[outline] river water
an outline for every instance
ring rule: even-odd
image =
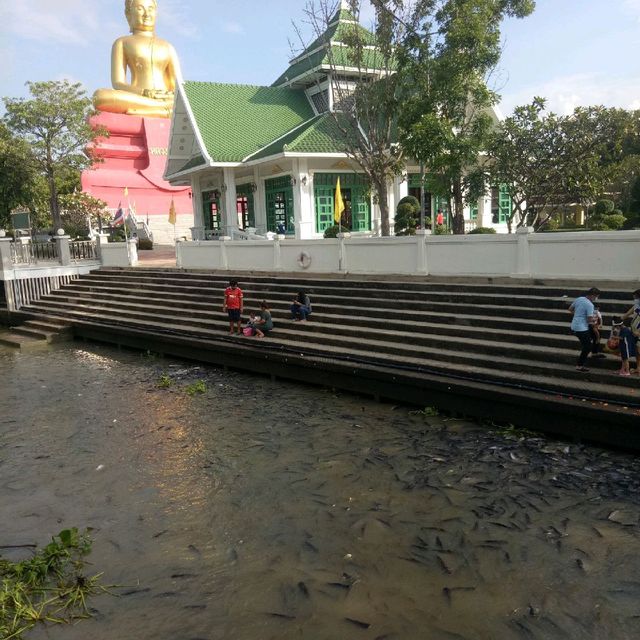
[[[123,586],[93,600],[94,617],[75,626],[34,630],[29,638],[113,640],[287,640],[396,639],[400,640],[625,639],[640,635],[640,465],[634,456],[483,426],[336,392],[76,342],[29,353],[0,350],[0,544],[44,543],[65,526],[93,527],[93,569],[105,572],[104,582]],[[186,389],[203,379],[205,392],[191,396]],[[157,385],[162,376],[172,384],[164,389]]]

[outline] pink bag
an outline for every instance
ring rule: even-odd
[[[243,335],[246,336],[253,336],[255,332],[255,330],[253,327],[247,326],[243,328]]]

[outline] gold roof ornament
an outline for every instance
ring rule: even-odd
[[[173,106],[174,93],[180,77],[180,69],[177,55],[171,43],[155,36],[155,29],[157,10],[157,0],[125,0],[125,16],[129,24],[131,35],[119,37],[113,44],[111,56],[111,71],[112,89],[100,89],[96,91],[93,98],[96,109],[106,112],[152,117],[170,117]],[[130,82],[126,74],[130,73]]]

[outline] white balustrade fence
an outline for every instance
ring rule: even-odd
[[[433,236],[420,232],[415,236],[393,237],[345,237],[322,240],[233,240],[226,238],[209,241],[178,241],[177,246],[177,265],[182,268],[245,271],[318,273],[388,274],[484,277],[502,277],[636,281],[640,280],[640,231],[600,232],[534,233],[529,229],[521,229],[515,234],[459,235]]]

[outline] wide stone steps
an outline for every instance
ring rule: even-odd
[[[280,332],[277,341],[259,342],[252,338],[222,336],[217,328],[207,329],[200,327],[193,327],[183,322],[173,325],[157,321],[129,319],[124,323],[115,315],[107,317],[102,313],[69,314],[82,322],[110,326],[113,330],[137,328],[146,332],[158,332],[165,336],[183,337],[187,336],[243,344],[254,344],[261,349],[287,349],[296,355],[302,347],[307,355],[322,355],[359,364],[373,364],[387,366],[401,370],[413,370],[423,373],[433,373],[461,379],[473,379],[554,395],[575,396],[586,402],[595,402],[604,398],[611,402],[624,403],[637,402],[640,398],[635,393],[638,386],[637,379],[614,379],[616,386],[606,382],[566,376],[564,371],[556,371],[557,375],[539,376],[522,370],[515,375],[498,366],[507,364],[506,359],[490,364],[479,362],[455,362],[449,358],[445,361],[428,360],[417,350],[411,355],[384,350],[384,342],[372,340],[355,343],[351,340],[342,340],[338,337],[328,345],[324,335],[305,333],[303,342],[299,331],[284,329]],[[54,311],[34,305],[29,311],[44,314]]]
[[[597,393],[602,393],[601,382],[603,378],[616,386],[633,388],[638,386],[638,379],[617,377],[613,374],[618,365],[614,359],[593,361],[597,368],[591,375],[578,374],[571,365],[575,359],[575,351],[567,350],[561,356],[558,349],[541,347],[535,348],[528,345],[513,345],[506,353],[503,344],[487,340],[468,339],[463,342],[454,340],[454,344],[444,335],[419,336],[421,341],[414,340],[412,334],[385,330],[366,334],[358,327],[343,326],[321,332],[322,325],[313,322],[305,323],[280,323],[269,342],[307,351],[312,343],[316,350],[333,354],[367,354],[369,358],[383,357],[387,361],[402,365],[407,362],[417,362],[424,366],[454,364],[461,367],[494,371],[497,380],[520,380],[523,374],[532,378],[543,376],[546,380],[544,388],[572,388],[574,384],[585,385],[593,382],[599,385]],[[166,330],[177,335],[195,335],[207,338],[224,338],[228,322],[223,314],[198,322],[184,315],[166,315],[94,305],[77,308],[68,304],[51,304],[41,301],[29,307],[31,312],[46,314],[54,314],[79,321],[106,322],[112,326],[133,327],[151,331]],[[633,395],[621,395],[632,402]],[[560,358],[564,364],[559,367]]]
[[[575,337],[568,335],[557,335],[528,331],[517,334],[513,331],[507,333],[501,329],[431,322],[405,320],[394,323],[383,317],[377,318],[373,315],[362,317],[355,315],[332,316],[314,313],[312,317],[315,330],[330,335],[342,334],[354,338],[385,338],[387,342],[415,345],[450,345],[452,340],[459,339],[485,353],[501,353],[508,343],[513,353],[524,352],[529,357],[547,359],[548,353],[535,354],[543,347],[559,350],[565,349],[569,357],[574,357]],[[219,306],[206,310],[198,310],[185,306],[181,309],[145,304],[132,304],[120,301],[107,301],[96,298],[86,298],[74,299],[64,298],[59,294],[40,301],[40,305],[55,305],[70,310],[81,308],[97,313],[111,314],[116,311],[121,318],[134,318],[142,320],[148,318],[173,324],[187,320],[191,326],[207,328],[214,327],[224,328],[229,320]],[[279,332],[282,326],[290,323],[288,310],[272,310]],[[349,309],[342,309],[343,313],[348,313]],[[301,323],[299,328],[309,326]],[[377,311],[372,308],[371,315]]]

